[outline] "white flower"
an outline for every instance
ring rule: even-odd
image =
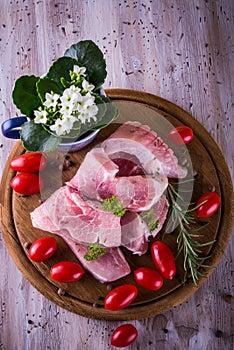
[[[91,84],[86,80],[85,79],[82,83],[82,87],[85,92],[91,92],[95,87],[95,86]]]
[[[94,104],[95,98],[96,97],[92,96],[89,92],[86,95],[82,96],[82,97],[79,102],[79,104],[77,110],[81,112],[82,112],[83,109],[86,109],[87,106],[90,106]]]
[[[54,94],[46,93],[45,96],[46,99],[44,103],[44,106],[49,107],[55,108],[57,104],[57,102],[60,97],[58,94]]]
[[[50,128],[53,131],[59,136],[63,135],[66,131],[66,127],[63,125],[63,121],[61,119],[57,119],[55,123],[56,124],[51,125]]]
[[[73,72],[78,76],[76,77],[84,76],[84,77],[86,76],[85,71],[86,73],[86,67],[79,67],[78,65],[74,65],[73,70]]]
[[[67,117],[71,116],[71,115],[73,111],[73,102],[71,102],[70,106],[69,104],[65,105],[62,105],[62,109],[61,107],[60,112],[62,115],[62,117]]]
[[[96,115],[98,111],[98,107],[94,104],[89,106],[87,105],[83,107],[83,108],[78,115],[78,120],[79,118],[81,122],[85,124],[86,122],[90,122],[92,118],[95,122],[96,120]]]
[[[66,115],[68,116],[63,116],[63,118],[61,119],[57,119],[54,125],[51,125],[50,128],[53,131],[59,136],[64,135],[70,132],[72,129],[75,121],[78,119],[71,115]]]
[[[78,118],[74,118],[76,117],[69,115],[71,116],[66,116],[62,118],[62,123],[64,128],[64,130],[65,128],[67,133],[71,131],[72,128],[74,123],[77,119]]]
[[[64,90],[63,94],[60,98],[60,99],[62,103],[62,107],[67,106],[71,107],[72,110],[74,102],[74,101],[81,96],[80,93],[80,88],[76,87],[73,84],[72,86]]]
[[[45,124],[47,121],[47,112],[44,110],[40,111],[36,110],[35,112],[34,110],[34,114],[36,118],[34,120],[35,123],[38,124]]]

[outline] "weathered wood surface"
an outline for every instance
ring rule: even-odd
[[[218,143],[225,157],[233,177],[233,75],[233,21],[234,5],[232,1],[205,1],[199,0],[194,3],[182,1],[111,1],[107,0],[85,1],[8,1],[0,0],[0,75],[1,79],[0,92],[0,116],[2,121],[17,113],[11,99],[11,92],[15,80],[22,74],[43,75],[53,60],[62,55],[71,44],[84,39],[91,39],[97,43],[104,52],[107,63],[108,76],[104,87],[118,87],[141,90],[156,94],[177,104],[186,110],[202,123]],[[1,255],[0,285],[1,299],[0,349],[75,349],[79,350],[88,349],[108,350],[110,333],[121,322],[112,322],[91,320],[71,313],[48,301],[28,283],[13,263],[2,239],[0,243]],[[233,349],[233,240],[232,238],[218,267],[197,292],[186,301],[169,311],[152,318],[139,321],[131,321],[139,330],[138,341],[128,349],[209,349]],[[2,171],[15,142],[1,138],[0,159]]]

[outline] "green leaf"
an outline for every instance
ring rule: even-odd
[[[41,124],[36,124],[32,121],[30,121],[23,124],[20,133],[21,139],[26,150],[33,152],[42,152],[54,150],[57,148],[61,141],[61,138],[59,137],[54,136],[49,133],[43,128]]]
[[[118,110],[115,103],[112,101],[107,97],[102,96],[102,99],[105,104],[105,111],[101,118],[100,116],[95,124],[95,127],[91,128],[94,130],[104,128],[116,119],[118,115]],[[103,108],[99,102],[98,107],[99,108]],[[101,113],[100,114],[101,116]]]
[[[74,59],[69,57],[61,57],[53,63],[53,64],[50,68],[46,76],[47,77],[55,81],[59,86],[62,91],[63,91],[65,87],[62,83],[62,81],[66,81],[70,82],[71,80],[69,72],[74,70],[73,69],[74,65],[78,65],[78,61]]]
[[[36,86],[37,91],[40,98],[43,103],[45,100],[45,95],[46,93],[50,93],[53,91],[54,93],[61,94],[62,91],[61,90],[58,84],[53,80],[47,77],[43,78],[41,78],[37,81]]]
[[[78,65],[81,66],[86,67],[87,73],[89,77],[89,82],[95,85],[97,90],[104,82],[107,75],[106,67],[106,63],[102,52],[99,48],[93,41],[89,40],[84,40],[86,41],[81,41],[73,45],[65,52],[64,56],[73,58],[78,61]]]
[[[12,95],[13,99],[13,101],[19,110],[25,115],[29,117],[30,117],[31,113],[41,105],[41,102],[37,94],[36,85],[37,82],[40,78],[33,75],[29,76],[23,76],[18,79],[15,84]]]

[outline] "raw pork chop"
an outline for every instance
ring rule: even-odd
[[[125,208],[134,211],[138,212],[144,210],[148,210],[153,204],[157,202],[167,187],[168,183],[168,179],[166,177],[157,175],[159,176],[153,178],[149,176],[145,176],[137,175],[139,176],[134,176],[114,178],[113,179],[109,188],[104,181],[101,185],[97,188],[98,198],[102,199],[109,198],[113,195],[117,197],[120,202],[122,202]]]
[[[88,251],[87,246],[79,243],[70,236],[68,232],[57,232],[58,235],[62,237],[76,256],[85,269],[91,273],[97,280],[103,283],[106,282],[111,282],[121,278],[129,274],[131,270],[123,254],[119,248],[106,248],[106,254],[99,256],[97,260],[92,261],[88,261],[83,257]]]
[[[146,238],[149,234],[149,230],[147,225],[146,224],[137,213],[129,211],[127,211],[123,217],[121,217],[122,236],[121,241],[122,245],[135,254],[141,255],[145,254],[148,248],[148,243]]]
[[[88,198],[96,200],[101,200],[115,196],[123,203],[125,208],[136,211],[148,210],[161,196],[168,184],[168,180],[165,176],[157,175],[155,177],[138,175],[117,177],[116,174],[119,170],[118,166],[113,162],[110,159],[103,149],[98,147],[88,152],[76,174],[67,184],[79,190],[82,195]],[[127,169],[124,170],[127,174]]]
[[[150,214],[150,217],[148,221],[153,221],[158,219],[158,226],[152,231],[147,234],[146,233],[146,238],[147,238],[152,235],[154,238],[161,229],[166,219],[169,205],[165,195],[162,195],[158,202],[153,205],[151,209],[148,212],[144,212],[140,213],[140,215],[143,219],[147,213]]]
[[[110,187],[112,181],[119,169],[117,165],[113,162],[111,160],[102,148],[98,147],[93,149],[87,153],[76,174],[67,184],[77,189],[85,196],[92,199],[97,199],[97,188],[100,184],[100,183],[104,182]]]
[[[145,254],[148,248],[148,242],[149,236],[155,237],[160,230],[161,230],[166,218],[168,210],[168,203],[165,195],[162,195],[158,201],[147,211],[141,212],[140,214],[131,211],[127,211],[123,217],[121,217],[121,223],[122,231],[121,244],[129,250],[136,254],[141,255]],[[158,225],[151,233],[147,224],[154,220],[158,220]],[[149,220],[143,220],[144,216],[145,218],[147,213]]]
[[[128,121],[122,125],[102,143],[102,146],[111,159],[119,159],[119,153],[125,153],[126,157],[129,155],[136,157],[138,161],[147,174],[154,176],[154,175],[159,173],[165,176],[175,178],[184,178],[187,174],[187,170],[178,165],[178,161],[174,153],[162,140],[154,131],[150,130],[149,126],[143,125],[138,122],[132,122]]]
[[[88,202],[84,201],[76,190],[68,186],[64,186],[56,191],[40,206],[31,213],[31,217],[33,226],[41,229],[45,229],[53,233],[69,233],[71,237],[80,243],[86,244],[99,242],[102,245],[108,247],[117,247],[121,245],[121,233],[120,218],[109,212],[103,211],[100,203],[96,202],[95,208],[90,206]]]

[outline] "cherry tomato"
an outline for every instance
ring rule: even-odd
[[[32,243],[29,250],[29,255],[30,259],[37,262],[41,262],[49,259],[55,252],[57,248],[57,244],[55,238],[54,238],[50,236],[46,236],[39,239]]]
[[[178,126],[170,131],[169,136],[169,137],[174,143],[179,144],[186,144],[192,141],[193,137],[193,133],[192,129],[186,126]]]
[[[26,195],[30,195],[38,193],[44,187],[44,183],[42,179],[38,174],[30,173],[22,173],[17,175],[11,180],[10,184],[14,191],[18,192],[18,193]]]
[[[138,294],[138,290],[136,286],[132,284],[125,284],[120,286],[119,286],[110,291],[106,296],[104,301],[104,305],[106,309],[114,311],[122,309],[128,306],[136,298]]]
[[[134,271],[134,278],[138,284],[142,286],[147,289],[152,290],[157,290],[161,288],[163,284],[163,279],[161,275],[155,270],[151,268],[147,267],[140,267]]]
[[[9,165],[12,169],[18,172],[27,172],[31,173],[38,172],[42,170],[46,167],[46,160],[42,153],[36,152],[29,152],[16,157],[12,160],[11,161]]]
[[[172,279],[176,273],[176,269],[175,260],[172,252],[168,245],[161,241],[157,241],[152,244],[151,249],[151,253],[154,263],[156,267],[164,278],[168,279]]]
[[[117,347],[126,347],[133,343],[136,339],[138,335],[138,331],[137,330],[133,325],[129,324],[124,324],[115,329],[111,337],[111,345]]]
[[[200,197],[196,205],[199,206],[196,210],[196,213],[198,217],[202,218],[206,218],[212,216],[218,209],[220,205],[220,199],[219,195],[215,192],[207,192]],[[202,204],[200,204],[204,202],[206,203]]]
[[[74,262],[66,261],[62,261],[52,266],[50,270],[50,274],[51,278],[59,282],[73,282],[78,280],[83,276],[84,272],[83,268],[78,263]]]

